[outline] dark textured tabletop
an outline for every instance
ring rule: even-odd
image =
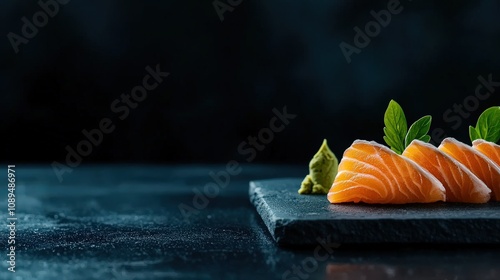
[[[17,165],[16,210],[17,223],[16,234],[16,273],[7,271],[7,226],[1,227],[1,240],[5,244],[0,275],[0,279],[294,279],[500,279],[500,248],[490,246],[440,246],[436,247],[386,246],[334,247],[325,240],[313,248],[303,249],[282,248],[276,245],[255,209],[249,202],[248,181],[282,177],[300,177],[308,171],[302,167],[265,165],[243,165],[239,174],[224,176],[228,169],[225,165],[148,166],[110,165],[84,166],[76,168],[60,183],[49,166],[25,166]],[[7,182],[0,199],[5,205],[0,217],[7,225]]]

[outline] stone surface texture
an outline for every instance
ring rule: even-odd
[[[434,244],[500,244],[500,203],[492,202],[485,204],[436,203],[424,204],[391,205],[345,204],[330,204],[325,195],[301,195],[297,194],[301,181],[301,178],[276,179],[250,182],[250,199],[265,223],[275,241],[280,245],[295,246],[308,246],[318,244],[318,237],[339,244],[378,244],[382,243],[409,244],[429,243]]]

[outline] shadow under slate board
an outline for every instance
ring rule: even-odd
[[[500,244],[500,202],[493,202],[482,204],[447,203],[443,202],[424,204],[389,205],[349,204],[330,204],[325,195],[299,195],[297,191],[301,185],[302,178],[284,178],[250,182],[249,195],[252,202],[274,239],[279,245],[290,246],[314,246],[318,244],[318,238],[339,244],[423,244]]]

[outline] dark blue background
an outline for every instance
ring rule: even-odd
[[[72,0],[59,11],[16,55],[7,36],[10,31],[21,35],[22,17],[30,19],[40,8],[36,1],[1,1],[0,6],[1,25],[0,56],[0,114],[6,160],[43,162],[64,161],[67,145],[74,147],[83,139],[82,130],[97,128],[102,117],[112,117],[117,128],[83,160],[90,162],[215,162],[248,158],[238,152],[238,145],[267,126],[273,115],[272,109],[285,107],[298,116],[257,155],[255,162],[306,162],[326,137],[339,158],[345,148],[358,138],[382,142],[383,113],[390,98],[397,100],[404,107],[408,120],[413,121],[425,114],[434,115],[433,129],[442,128],[449,135],[467,142],[467,128],[485,108],[500,103],[499,90],[478,106],[455,130],[451,126],[458,123],[445,120],[442,114],[474,93],[480,75],[500,82],[500,5],[499,1],[400,1],[403,8],[379,34],[348,63],[339,48],[341,42],[353,44],[355,26],[362,28],[373,18],[369,11],[385,9],[389,1],[257,1],[245,0],[231,12],[225,12],[222,22],[210,1],[125,1],[121,0],[95,1]],[[121,122],[110,109],[110,103],[142,82],[146,66],[159,64],[170,76]]]

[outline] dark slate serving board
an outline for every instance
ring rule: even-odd
[[[379,244],[383,243],[408,244],[428,243],[433,244],[500,244],[500,203],[492,202],[485,204],[438,203],[424,204],[390,205],[346,204],[330,204],[325,195],[301,195],[297,194],[302,178],[285,178],[250,182],[250,199],[265,223],[275,241],[280,245],[293,246],[310,246],[325,242],[336,244]]]

